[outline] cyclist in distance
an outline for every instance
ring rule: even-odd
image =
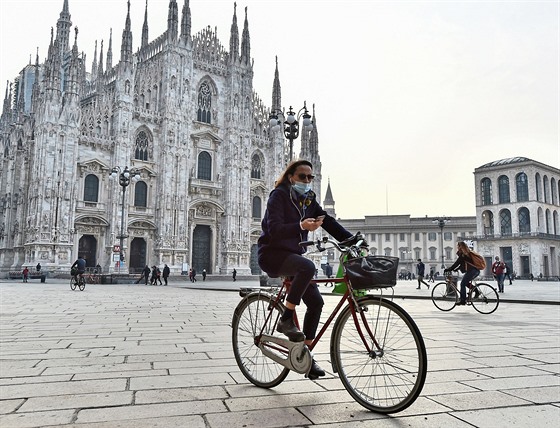
[[[78,281],[78,276],[79,274],[83,274],[85,272],[86,264],[86,260],[80,255],[79,257],[74,263],[71,267],[71,269],[72,269],[76,268],[75,273],[74,275],[73,275],[76,282]]]
[[[459,305],[466,305],[466,288],[469,283],[480,274],[480,270],[474,267],[472,261],[471,251],[465,242],[462,241],[457,244],[458,249],[457,254],[458,258],[452,266],[444,270],[444,275],[449,272],[459,270],[464,274],[460,286],[460,300]]]
[[[315,337],[324,303],[317,284],[309,282],[314,278],[316,269],[314,262],[302,256],[307,250],[298,243],[308,240],[308,233],[322,227],[338,241],[343,241],[353,235],[349,232],[323,210],[317,201],[311,185],[314,178],[312,164],[306,160],[298,160],[290,163],[275,184],[275,188],[270,193],[262,223],[262,232],[258,242],[258,264],[270,277],[293,276],[286,302],[286,309],[278,323],[277,330],[285,335],[292,341],[297,342],[304,341],[309,346]],[[304,320],[302,333],[294,323],[294,312],[302,299],[307,307]],[[325,371],[313,360],[308,377],[313,380],[325,375]]]

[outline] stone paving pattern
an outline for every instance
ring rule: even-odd
[[[67,281],[49,279],[47,283],[0,281],[0,424],[1,428],[58,426],[99,427],[191,427],[195,428],[248,427],[516,427],[535,426],[540,428],[560,426],[560,283],[519,281],[507,287],[498,310],[489,316],[480,314],[470,307],[456,307],[452,312],[441,312],[430,302],[428,289],[416,290],[416,282],[401,282],[395,287],[396,301],[410,313],[420,328],[427,346],[429,365],[425,387],[416,402],[403,412],[388,416],[372,413],[355,403],[332,372],[328,351],[329,333],[315,350],[317,360],[328,372],[325,378],[313,382],[293,372],[280,386],[268,390],[255,387],[243,377],[236,365],[231,348],[231,316],[240,298],[235,289],[258,284],[254,281],[215,281],[195,284],[180,282],[169,286],[121,285],[88,285],[85,291],[71,291]],[[326,313],[339,301],[323,286]]]

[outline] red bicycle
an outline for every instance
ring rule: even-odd
[[[287,376],[290,370],[308,375],[312,362],[311,352],[323,336],[330,324],[334,321],[330,342],[330,354],[333,372],[338,374],[345,388],[356,401],[369,410],[381,413],[392,413],[404,410],[416,400],[424,385],[427,369],[427,357],[425,345],[419,329],[408,313],[389,298],[373,295],[358,297],[353,293],[359,289],[382,289],[393,286],[396,282],[398,259],[393,257],[375,256],[363,256],[363,240],[359,234],[339,244],[326,238],[321,240],[304,242],[300,245],[316,245],[319,251],[325,251],[323,245],[328,243],[339,250],[345,267],[345,274],[343,278],[313,280],[319,284],[329,282],[345,282],[347,290],[321,328],[317,336],[309,347],[302,342],[292,342],[276,331],[276,325],[285,308],[284,303],[290,283],[290,279],[284,279],[282,285],[275,289],[243,290],[241,300],[234,312],[232,324],[232,345],[237,364],[245,377],[256,386],[270,388],[279,385]],[[375,274],[385,269],[390,264],[392,280],[375,280]],[[363,282],[364,278],[371,278],[371,283]],[[355,266],[361,263],[361,270]]]

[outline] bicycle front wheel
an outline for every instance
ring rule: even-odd
[[[71,278],[70,283],[70,287],[73,292],[75,290],[77,285],[75,279],[73,278]]]
[[[86,281],[84,277],[80,278],[78,285],[80,291],[82,291],[84,290],[86,285]]]
[[[278,335],[286,338],[273,330],[278,318],[283,312],[283,306],[274,304],[274,297],[267,294],[253,293],[242,300],[235,310],[232,323],[232,345],[236,361],[243,375],[254,385],[265,388],[269,388],[279,385],[287,376],[290,370],[264,355],[258,345],[258,340],[261,333],[269,335]],[[272,310],[270,318],[265,326],[266,320]]]
[[[471,293],[471,302],[474,309],[480,313],[486,314],[490,314],[494,312],[497,308],[499,304],[499,296],[495,288],[488,284],[484,283],[478,283],[473,289]]]
[[[437,308],[442,311],[449,311],[453,309],[459,300],[459,296],[456,289],[451,285],[445,282],[440,282],[433,287],[432,292],[432,301]]]
[[[411,405],[419,395],[423,387],[427,371],[427,356],[424,341],[418,328],[408,313],[395,303],[375,296],[368,296],[357,301],[361,313],[356,313],[359,328],[355,323],[350,307],[346,307],[337,320],[332,332],[331,345],[334,368],[348,392],[359,404],[372,411],[386,414],[402,411]],[[364,340],[372,351],[366,350]]]

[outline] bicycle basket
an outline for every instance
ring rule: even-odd
[[[399,261],[399,257],[383,256],[367,256],[347,260],[344,264],[346,272],[351,284],[354,289],[368,289],[390,287],[396,285],[397,270]]]

